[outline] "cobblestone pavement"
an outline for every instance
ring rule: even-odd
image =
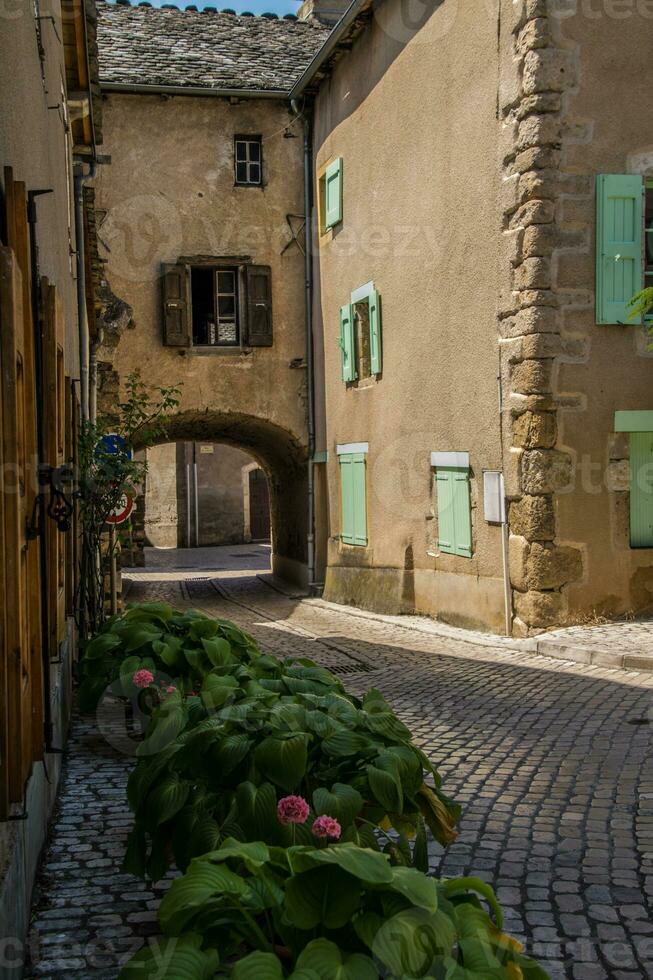
[[[130,574],[129,601],[161,599],[230,618],[251,632],[265,648],[280,655],[309,655],[339,673],[353,691],[379,686],[440,768],[446,790],[464,806],[460,838],[445,852],[432,845],[432,868],[443,875],[476,874],[493,884],[507,913],[507,929],[520,937],[554,977],[590,980],[653,977],[653,772],[651,768],[652,675],[570,663],[516,651],[486,638],[483,646],[392,622],[279,593],[250,569],[230,565],[217,574],[196,567],[174,572],[175,554],[167,552],[164,563]],[[39,885],[32,934],[34,965],[30,976],[83,978],[116,977],[118,960],[155,930],[156,891],[119,872],[119,862],[129,822],[123,787],[132,761],[108,747],[88,721],[78,721],[69,748],[60,807]],[[259,563],[238,550],[237,564]]]

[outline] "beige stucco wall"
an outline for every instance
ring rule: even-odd
[[[593,304],[595,220],[594,179],[598,173],[637,173],[653,177],[653,135],[643,121],[650,115],[651,88],[653,84],[653,5],[640,2],[614,4],[606,0],[579,4],[575,16],[559,20],[560,41],[573,55],[581,85],[569,93],[566,111],[567,138],[563,148],[563,171],[587,179],[587,195],[566,198],[562,203],[564,226],[581,230],[587,235],[587,249],[559,261],[556,281],[567,290],[580,290],[574,308],[564,314],[566,329],[583,340],[583,358],[577,363],[561,363],[557,380],[559,390],[572,396],[573,405],[560,413],[560,440],[574,454],[574,493],[559,497],[559,524],[562,537],[580,543],[584,554],[583,578],[569,587],[569,612],[571,617],[595,610],[608,615],[653,606],[653,550],[629,548],[627,436],[614,436],[614,411],[625,409],[653,409],[652,385],[653,362],[642,327],[595,325]]]
[[[317,170],[332,157],[344,158],[343,224],[322,238],[317,265],[317,318],[325,365],[325,389],[320,404],[318,448],[328,449],[330,528],[326,597],[389,612],[418,610],[455,622],[500,630],[504,622],[500,529],[484,522],[482,511],[482,470],[502,467],[497,389],[496,271],[499,233],[497,158],[497,18],[474,4],[440,4],[418,29],[410,29],[402,19],[403,4],[391,0],[380,6],[366,31],[321,87],[315,106],[315,153]],[[382,298],[383,373],[379,380],[348,388],[340,381],[339,311],[353,289],[372,279]],[[465,451],[471,455],[474,557],[470,558],[438,554],[431,451]],[[340,495],[336,445],[368,441],[368,548],[352,547],[340,543]]]
[[[265,99],[235,103],[212,97],[163,97],[112,93],[105,99],[104,142],[113,162],[101,171],[97,181],[97,207],[107,212],[99,231],[110,289],[133,308],[133,325],[99,351],[101,359],[111,361],[122,378],[139,366],[152,384],[183,384],[178,416],[170,431],[171,438],[227,441],[248,451],[263,465],[271,480],[275,552],[300,565],[305,559],[305,513],[306,393],[303,256],[295,243],[281,254],[291,237],[285,214],[303,214],[302,147],[301,126],[292,122],[288,107]],[[274,343],[271,348],[253,348],[235,352],[203,353],[162,347],[160,264],[190,255],[249,256],[255,264],[271,265]],[[234,187],[233,142],[234,133],[262,134],[265,187],[259,188]]]

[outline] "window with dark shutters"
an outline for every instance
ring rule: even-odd
[[[188,289],[188,266],[175,264],[163,264],[163,312],[164,344],[170,346],[189,346],[191,342]]]
[[[252,265],[245,268],[245,272],[247,295],[247,335],[244,342],[250,346],[271,346],[273,341],[272,317],[271,270],[269,266]]]

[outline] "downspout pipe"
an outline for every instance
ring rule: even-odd
[[[83,190],[85,183],[95,177],[97,168],[96,160],[92,160],[88,173],[84,173],[81,164],[75,167],[74,186],[76,253],[77,293],[80,371],[80,402],[82,421],[87,422],[90,418],[90,390],[89,381],[90,347],[86,294],[85,248]]]
[[[304,138],[303,144],[305,237],[305,307],[306,335],[308,452],[307,551],[308,583],[309,593],[313,589],[315,582],[315,497],[314,474],[315,431],[314,380],[313,307],[313,266],[312,243],[312,157],[311,147],[312,131],[310,116],[304,110],[300,111],[295,100],[291,100],[291,107],[297,118],[302,117]]]

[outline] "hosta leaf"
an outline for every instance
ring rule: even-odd
[[[121,640],[115,633],[107,632],[98,635],[87,644],[84,650],[84,659],[94,659],[102,656],[121,646]]]
[[[426,876],[413,868],[393,867],[392,872],[392,888],[410,900],[413,905],[431,911],[435,911],[437,907],[437,888],[435,880]]]
[[[228,774],[246,757],[253,743],[251,739],[247,738],[244,734],[233,734],[221,738],[214,746],[211,753],[211,757],[223,778]]]
[[[124,620],[131,621],[152,619],[157,620],[163,623],[168,623],[173,617],[174,611],[169,604],[161,602],[153,602],[149,603],[142,603],[130,605],[124,615]]]
[[[149,794],[146,806],[148,825],[156,827],[172,818],[185,804],[190,788],[189,782],[181,781],[176,773],[170,773],[164,777],[154,789]]]
[[[153,648],[156,654],[166,666],[173,667],[180,666],[184,661],[182,650],[182,643],[181,639],[173,636],[167,636],[163,641],[154,641]]]
[[[152,623],[146,622],[137,622],[128,625],[123,631],[122,634],[125,652],[131,652],[137,650],[150,643],[161,638],[162,634],[162,630]]]
[[[264,840],[272,834],[278,825],[276,809],[277,799],[275,790],[271,784],[264,783],[257,787],[249,781],[239,785],[236,791],[236,797],[237,811],[235,819],[248,835],[250,839],[259,840]]]
[[[420,908],[411,908],[398,913],[387,920],[376,934],[373,945],[373,955],[393,976],[424,977],[431,971],[435,960],[443,955],[449,955],[455,938],[455,931],[450,919],[441,912],[430,912]]]
[[[373,765],[367,765],[367,773],[370,789],[374,797],[388,812],[395,812],[401,814],[403,810],[403,792],[398,774],[385,771]]]
[[[503,925],[503,912],[492,887],[481,879],[476,877],[453,878],[442,882],[440,886],[443,893],[447,898],[467,892],[476,892],[484,898],[493,912],[496,925],[500,931]],[[461,912],[465,907],[461,905]]]
[[[214,850],[218,845],[220,838],[220,828],[215,819],[209,815],[202,815],[196,821],[190,838],[189,851],[189,857],[199,856]]]
[[[325,814],[336,818],[343,827],[351,823],[360,812],[363,805],[363,798],[359,792],[347,784],[335,783],[330,791],[325,788],[318,788],[313,794],[313,806],[317,815]]]
[[[228,676],[221,676],[210,672],[203,681],[201,694],[204,705],[208,708],[218,708],[236,699],[239,688],[238,682],[234,677]]]
[[[293,876],[286,884],[285,910],[294,926],[300,929],[312,929],[318,925],[330,929],[337,929],[345,926],[358,908],[361,894],[361,884],[337,867],[321,867]]]
[[[255,751],[255,758],[256,766],[263,775],[277,785],[290,792],[296,788],[305,775],[307,764],[307,735],[298,733],[287,738],[282,738],[270,736],[262,741]]]
[[[202,638],[202,644],[205,652],[212,664],[217,667],[225,666],[237,663],[237,658],[232,655],[231,650],[231,645],[228,640],[222,637],[214,637],[210,638]]]
[[[247,887],[246,881],[223,864],[213,864],[201,858],[195,858],[191,863],[190,867],[183,877],[175,879],[162,900],[159,911],[159,918],[163,931],[168,935],[180,935],[193,917],[209,899],[222,895],[239,896],[246,893]]]
[[[371,949],[377,932],[384,922],[384,918],[376,912],[372,911],[366,911],[354,918],[352,924],[357,935],[366,946]]]
[[[424,783],[420,788],[416,796],[420,810],[428,826],[438,842],[445,846],[453,842],[458,835],[455,826],[460,816],[460,807],[452,803]]]
[[[206,666],[207,660],[206,656],[203,650],[184,648],[183,652],[186,660],[190,667],[199,672],[203,672]]]
[[[231,973],[231,980],[283,980],[284,974],[282,966],[276,955],[259,951],[255,951],[236,962]]]
[[[346,757],[354,755],[368,753],[373,750],[374,746],[370,739],[356,732],[345,730],[337,731],[325,738],[322,744],[323,750],[328,754],[337,757]]]
[[[193,620],[189,630],[189,635],[193,640],[198,641],[215,636],[219,629],[219,625],[217,621],[207,618]]]
[[[378,885],[386,885],[392,883],[392,869],[386,856],[378,852],[360,848],[353,844],[343,843],[320,849],[289,851],[289,861],[293,870],[297,872],[318,865],[337,865],[344,871],[367,884]]]
[[[219,959],[216,950],[202,950],[202,937],[190,933],[182,937],[150,943],[136,954],[123,968],[119,975],[119,980],[210,980],[217,970]]]
[[[270,852],[267,846],[260,841],[250,842],[242,842],[229,838],[217,849],[206,855],[204,859],[216,863],[220,863],[235,858],[243,861],[250,870],[261,867],[270,861]]]
[[[297,958],[297,968],[304,970],[308,970],[316,974],[322,980],[378,980],[378,974],[372,960],[368,957],[358,953],[346,955],[333,943],[323,938],[314,940],[307,945]]]
[[[137,748],[137,753],[139,757],[155,755],[172,745],[177,736],[184,729],[186,722],[186,716],[185,711],[180,702],[169,699],[155,712],[145,739]]]

